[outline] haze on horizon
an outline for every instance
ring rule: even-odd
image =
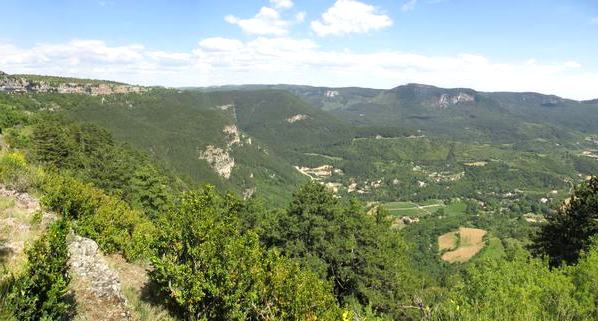
[[[531,0],[494,2],[467,0],[317,0],[295,1],[290,0],[212,1],[203,0],[172,2],[154,0],[148,1],[73,1],[61,0],[52,2],[7,0],[3,4],[3,17],[0,21],[0,70],[9,73],[42,74],[113,80],[145,85],[182,86],[213,86],[229,84],[298,84],[335,87],[349,86],[389,88],[408,83],[421,83],[445,87],[467,87],[485,91],[534,91],[576,99],[598,98],[598,68],[598,3],[591,0],[574,1],[554,0],[540,2]]]

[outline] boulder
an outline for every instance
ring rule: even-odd
[[[77,303],[77,313],[78,319],[85,320],[99,320],[108,321],[133,320],[127,306],[127,301],[122,292],[122,288],[118,273],[108,265],[96,242],[90,239],[82,237],[77,235],[73,235],[68,246],[70,257],[69,261],[70,271],[72,278],[71,285],[74,296]]]

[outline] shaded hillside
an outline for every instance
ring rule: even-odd
[[[98,97],[79,95],[49,94],[15,95],[4,96],[5,103],[12,105],[20,105],[29,110],[48,110],[59,113],[75,120],[93,123],[109,130],[115,138],[147,153],[164,166],[191,185],[213,184],[224,190],[233,190],[240,194],[251,195],[257,191],[271,202],[290,197],[290,189],[306,179],[295,171],[288,162],[278,156],[277,152],[251,135],[239,130],[236,124],[235,112],[230,97],[200,93],[182,92],[174,90],[156,89],[147,93],[114,95]]]
[[[354,87],[345,87],[341,88],[329,87],[321,87],[298,85],[288,85],[280,84],[278,85],[235,85],[201,88],[191,88],[189,89],[213,92],[214,91],[222,91],[237,90],[241,91],[260,90],[282,90],[287,91],[300,98],[316,108],[329,111],[341,108],[345,106],[368,101],[385,90],[377,89]]]
[[[282,91],[268,91],[237,92],[233,93],[238,123],[241,129],[271,146],[281,149],[295,149],[308,146],[333,144],[338,142],[350,140],[353,136],[353,129],[347,124],[326,113],[310,106],[294,96]]]
[[[80,105],[67,111],[75,119],[95,122],[112,131],[116,137],[121,139],[145,150],[186,178],[191,183],[202,184],[207,182],[248,195],[258,190],[265,196],[275,198],[288,196],[289,186],[293,186],[303,180],[286,161],[277,156],[277,152],[264,143],[250,131],[245,131],[237,120],[235,109],[235,100],[228,95],[179,92],[172,90],[155,90],[151,94],[128,96],[112,96],[101,103]]]

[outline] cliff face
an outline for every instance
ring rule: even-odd
[[[0,71],[0,92],[13,93],[50,93],[73,94],[98,95],[103,95],[146,92],[148,88],[123,84],[118,84],[95,82],[76,82],[66,82],[37,80],[33,80],[20,76],[12,76]]]

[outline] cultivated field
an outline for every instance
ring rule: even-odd
[[[449,232],[440,236],[438,239],[439,250],[442,252],[443,251],[450,251],[456,249],[459,240],[458,233],[459,232]]]
[[[479,252],[485,245],[483,239],[487,232],[487,231],[480,229],[460,227],[458,231],[450,232],[439,236],[438,241],[440,251],[447,251],[441,256],[442,260],[452,263],[458,262],[461,263],[466,262]]]
[[[384,208],[390,212],[390,214],[397,216],[419,216],[432,214],[432,213],[445,206],[443,202],[439,200],[430,200],[419,204],[411,202],[391,202],[383,204]]]

